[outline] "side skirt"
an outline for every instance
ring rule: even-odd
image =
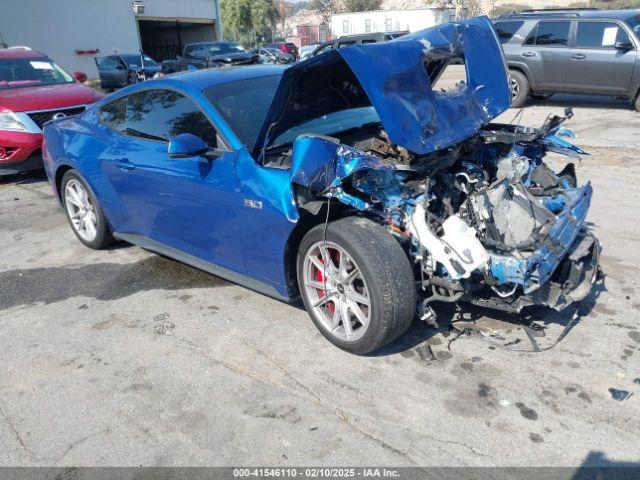
[[[273,284],[266,283],[217,265],[186,253],[174,248],[155,241],[141,235],[133,234],[126,234],[114,232],[113,234],[115,238],[138,246],[142,248],[168,257],[193,267],[255,291],[278,300],[289,303],[293,301],[290,297],[281,294]]]

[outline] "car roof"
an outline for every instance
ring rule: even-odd
[[[158,81],[160,82],[165,79],[171,83],[184,83],[199,89],[204,89],[213,86],[226,83],[254,78],[264,77],[282,74],[286,67],[282,66],[268,65],[252,65],[250,66],[224,67],[199,70],[191,72],[182,72],[169,75]]]
[[[562,18],[607,18],[625,20],[640,15],[640,9],[614,10],[584,9],[544,9],[542,10],[535,10],[509,13],[498,17],[493,21],[498,21],[510,19],[538,19],[543,18],[547,19]]]
[[[11,58],[40,58],[47,57],[46,55],[39,52],[31,49],[27,47],[13,47],[5,49],[0,49],[0,59]]]

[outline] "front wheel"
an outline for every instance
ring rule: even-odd
[[[62,199],[70,225],[78,239],[86,246],[93,249],[102,249],[112,244],[114,240],[103,212],[94,194],[84,180],[73,170],[68,170],[63,177],[61,185]]]
[[[302,241],[298,252],[297,274],[301,295],[307,311],[318,329],[333,344],[346,351],[361,355],[377,350],[402,335],[410,325],[415,315],[416,299],[415,281],[409,260],[399,244],[383,227],[369,220],[357,217],[348,217],[328,224],[325,231],[325,225],[321,224],[310,230]]]
[[[640,112],[640,94],[639,92],[635,99],[634,103],[634,107],[636,111]]]
[[[530,85],[528,80],[524,74],[515,70],[509,70],[510,78],[510,86],[512,102],[511,106],[515,108],[521,107],[526,101],[530,92]]]

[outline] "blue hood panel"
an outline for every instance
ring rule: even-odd
[[[481,126],[485,125],[510,107],[510,95],[507,69],[498,38],[489,20],[485,17],[477,17],[462,22],[445,24],[402,37],[398,40],[384,43],[346,47],[338,50],[355,74],[381,119],[391,141],[420,155],[451,146],[475,134]],[[425,65],[448,57],[463,55],[466,61],[467,75],[467,84],[447,92],[437,92],[433,90]]]
[[[281,133],[314,118],[344,109],[373,105],[379,116],[391,142],[418,154],[425,154],[451,146],[470,137],[510,106],[510,95],[507,69],[498,38],[489,20],[485,17],[477,17],[465,21],[441,25],[385,43],[357,45],[330,51],[294,65],[285,70],[258,140],[254,154],[259,157],[261,146],[266,146]],[[466,59],[467,83],[445,92],[434,92],[427,70],[436,71],[444,65],[449,58],[463,55]]]

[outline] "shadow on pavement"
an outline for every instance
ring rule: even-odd
[[[34,170],[32,171],[24,172],[12,175],[0,176],[0,185],[5,185],[9,184],[18,185],[36,183],[47,182],[48,179],[44,170]]]

